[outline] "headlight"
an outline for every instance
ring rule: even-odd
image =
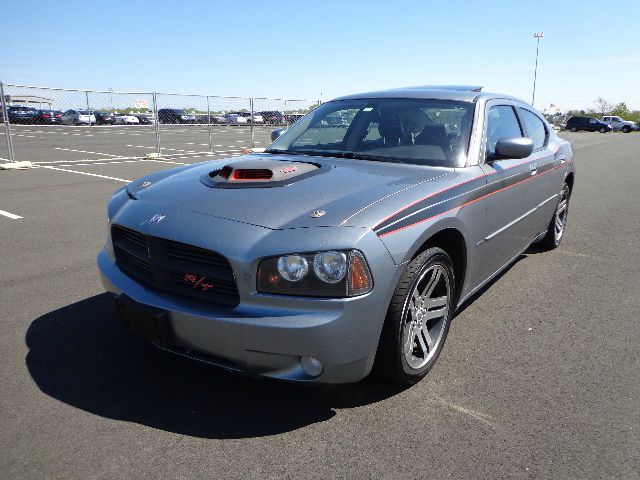
[[[300,280],[307,275],[308,269],[308,263],[306,259],[298,255],[287,255],[279,258],[277,264],[278,273],[279,273],[281,277],[288,281],[295,282]]]
[[[188,116],[186,115],[182,115],[181,118],[182,119],[186,120],[187,118],[188,120]]]
[[[341,252],[330,251],[316,254],[314,258],[314,271],[320,280],[331,284],[339,282],[345,277],[347,269],[347,258],[345,254]]]
[[[373,280],[366,261],[362,253],[356,250],[348,251],[330,251],[299,254],[291,254],[264,259],[259,265],[257,279],[257,292],[277,294],[328,297],[350,297],[368,293],[373,288]]]

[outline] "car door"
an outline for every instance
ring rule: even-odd
[[[609,124],[612,128],[614,130],[620,130],[622,127],[622,121],[620,118],[616,117],[611,117],[611,120]]]
[[[593,118],[589,118],[588,121],[588,131],[594,132],[598,130],[599,130],[599,128],[597,120]]]
[[[546,229],[553,214],[562,185],[562,171],[554,168],[567,161],[567,155],[564,150],[552,151],[549,146],[550,133],[548,124],[535,112],[525,107],[520,106],[516,109],[526,136],[532,139],[534,146],[534,150],[529,158],[531,164],[535,164],[537,172],[533,181],[537,189],[538,199],[536,203],[537,209],[532,218],[536,233],[541,232]]]
[[[62,121],[64,124],[68,124],[72,123],[73,119],[73,115],[76,113],[72,110],[69,110],[65,112],[62,117]]]
[[[497,101],[488,102],[485,112],[485,161],[483,167],[487,179],[485,235],[483,241],[483,270],[487,276],[500,269],[526,248],[533,238],[537,228],[534,216],[538,202],[538,187],[532,179],[537,173],[535,161],[530,157],[523,159],[491,159],[495,151],[495,144],[501,138],[521,137],[525,136],[513,102]]]

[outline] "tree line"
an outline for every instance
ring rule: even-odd
[[[625,102],[622,102],[615,104],[610,103],[602,97],[598,97],[594,102],[594,107],[584,110],[571,110],[567,112],[567,116],[576,115],[588,115],[596,117],[602,117],[606,115],[611,115],[620,117],[625,120],[632,121],[640,123],[640,110],[633,110],[629,109]]]

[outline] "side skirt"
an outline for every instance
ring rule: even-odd
[[[543,238],[546,233],[546,229],[545,231],[537,235],[533,241],[528,244],[514,256],[502,266],[475,287],[462,298],[458,302],[456,307],[456,311],[474,294],[480,289],[492,280],[506,268],[510,265],[521,255],[534,243],[539,239]]]

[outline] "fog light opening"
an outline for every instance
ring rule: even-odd
[[[309,376],[316,377],[322,373],[323,369],[322,363],[316,358],[307,356],[302,356],[300,362],[303,369]]]

